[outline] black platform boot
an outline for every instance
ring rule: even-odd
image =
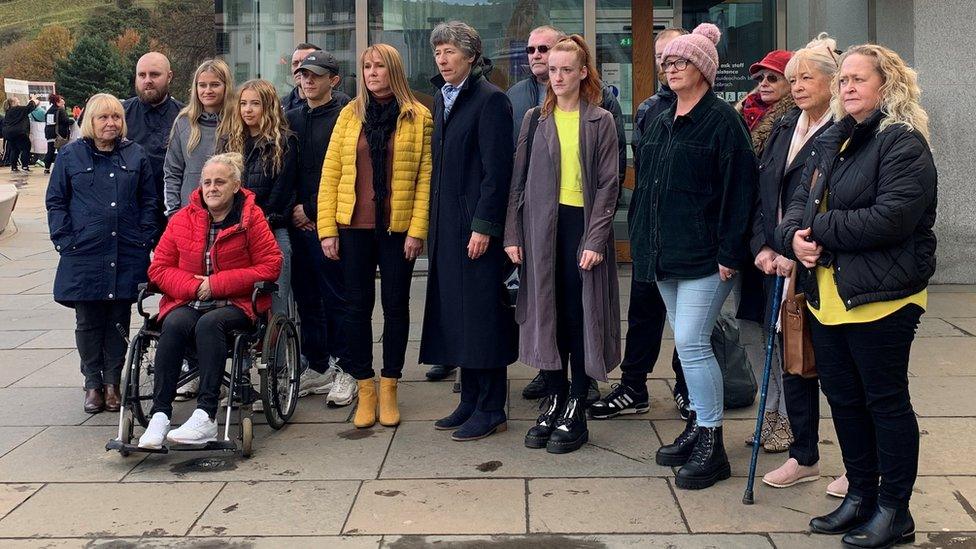
[[[915,542],[915,525],[909,510],[878,506],[872,517],[864,524],[853,529],[843,536],[842,541],[845,547],[854,548],[887,548],[896,545],[911,543]]]
[[[663,446],[657,451],[655,460],[658,465],[665,466],[681,466],[685,464],[691,456],[698,434],[695,411],[690,411],[684,431],[671,444]]]
[[[536,424],[529,430],[525,436],[525,444],[526,448],[539,449],[545,448],[555,427],[556,422],[563,412],[567,399],[566,393],[556,393],[548,396],[542,404],[543,412],[538,418]]]
[[[570,397],[567,401],[563,412],[556,421],[555,426],[548,440],[546,447],[548,453],[561,454],[572,452],[578,449],[588,441],[588,433],[585,410],[585,398]]]
[[[687,463],[678,470],[675,480],[676,486],[683,489],[690,489],[694,490],[707,488],[719,481],[730,478],[731,472],[729,461],[724,447],[722,427],[703,427],[699,426],[697,439],[692,454]]]
[[[810,530],[814,533],[832,535],[843,534],[867,522],[875,512],[877,499],[873,497],[869,498],[849,493],[838,508],[826,515],[814,518],[809,522]]]

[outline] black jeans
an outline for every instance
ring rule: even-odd
[[[632,280],[627,322],[628,326],[624,357],[620,366],[622,382],[631,389],[641,392],[645,392],[648,375],[652,372],[659,355],[664,328],[667,317],[666,306],[655,283]],[[672,368],[676,377],[675,391],[683,395],[688,401],[688,392],[676,347],[672,355]]]
[[[301,321],[302,351],[313,370],[323,374],[328,368],[330,356],[338,358],[343,368],[347,355],[342,323],[346,305],[342,285],[342,274],[339,262],[330,260],[325,257],[316,231],[301,230],[289,228],[292,247],[292,289]]]
[[[507,366],[496,368],[462,368],[461,374],[462,378],[460,401],[465,404],[473,405],[476,410],[483,412],[504,412],[507,398]]]
[[[382,342],[383,358],[382,377],[399,379],[402,375],[409,330],[409,292],[415,262],[407,260],[404,255],[405,233],[378,232],[372,229],[340,229],[339,234],[339,252],[347,305],[344,325],[347,336],[347,372],[358,380],[374,378],[371,322],[376,296],[376,271],[378,266],[380,274],[381,300],[384,318]]]
[[[49,140],[47,143],[47,150],[44,159],[45,169],[50,170],[55,160],[56,149],[55,149],[53,140]]]
[[[919,450],[919,428],[910,399],[908,379],[908,367],[911,345],[923,310],[915,305],[907,305],[896,312],[873,322],[827,326],[820,324],[813,315],[808,313],[819,376],[831,410],[850,486],[849,493],[872,498],[877,494],[879,503],[887,507],[907,508],[917,474]]]
[[[75,338],[80,358],[81,371],[85,378],[85,389],[99,389],[104,385],[119,385],[127,346],[125,338],[128,334],[130,325],[131,303],[126,301],[105,300],[101,301],[79,301],[74,303],[76,318]]]
[[[789,449],[789,456],[797,460],[800,465],[811,466],[819,462],[819,434],[820,402],[819,398],[820,388],[818,378],[806,379],[797,375],[790,374],[783,372],[783,396],[794,440]]]
[[[31,143],[29,135],[18,135],[10,137],[10,164],[12,168],[18,168],[18,161],[21,168],[27,168],[30,166],[31,148]]]
[[[196,408],[206,411],[213,420],[217,412],[220,388],[229,348],[233,341],[230,333],[249,329],[252,325],[250,318],[237,306],[227,305],[203,313],[187,305],[172,310],[163,320],[155,357],[155,383],[152,413],[163,412],[168,417],[172,417],[172,403],[176,395],[177,385],[186,351],[192,345],[196,352],[196,361],[199,372],[199,388]]]

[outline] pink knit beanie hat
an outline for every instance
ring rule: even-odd
[[[710,87],[714,87],[715,79],[719,61],[716,45],[721,37],[721,32],[718,27],[710,23],[702,23],[696,27],[692,33],[674,38],[665,48],[662,54],[662,60],[672,56],[686,59],[698,68],[708,82]]]

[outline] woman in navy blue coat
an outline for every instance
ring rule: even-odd
[[[485,79],[491,63],[481,57],[481,41],[476,30],[457,21],[439,24],[431,33],[431,44],[440,74],[432,82],[441,90],[435,95],[434,126],[432,138],[433,163],[428,251],[430,264],[420,358],[422,364],[456,365],[462,368],[461,401],[454,413],[436,422],[435,428],[454,431],[452,438],[459,441],[479,439],[506,429],[507,366],[517,359],[517,330],[512,309],[506,305],[503,283],[507,261],[502,242],[513,160],[511,105],[505,93]]]
[[[128,334],[131,305],[136,299],[138,284],[147,281],[149,253],[156,230],[157,197],[149,160],[141,146],[125,139],[124,109],[118,99],[108,94],[96,94],[87,103],[81,129],[83,138],[62,147],[49,183],[46,199],[50,237],[60,256],[54,287],[54,300],[76,310],[76,342],[85,379],[85,412],[118,411],[120,404],[119,385],[126,346],[123,334]]]

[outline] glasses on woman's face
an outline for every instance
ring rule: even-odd
[[[765,80],[772,84],[776,84],[780,80],[780,76],[774,73],[759,73],[753,76],[753,80],[758,84],[761,84]]]
[[[527,46],[524,51],[529,55],[534,55],[537,51],[541,54],[547,53],[550,49],[550,47],[546,45],[541,45],[537,46]]]
[[[688,65],[688,60],[684,59],[679,59],[671,61],[665,61],[662,65],[662,69],[666,72],[673,68],[677,71],[682,71],[686,69]]]

